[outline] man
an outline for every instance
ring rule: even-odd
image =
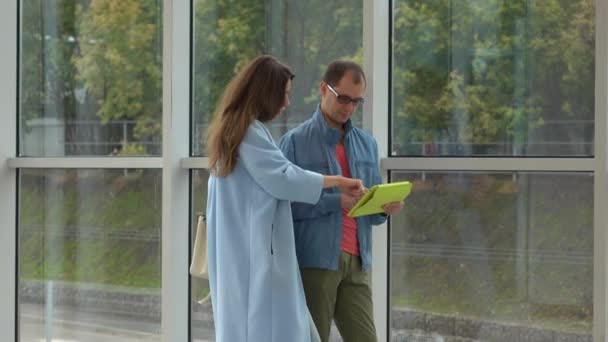
[[[347,216],[347,212],[360,198],[341,194],[333,188],[323,192],[317,204],[292,203],[297,255],[308,307],[323,342],[328,341],[333,318],[345,342],[357,342],[377,341],[374,323],[370,283],[368,274],[371,264],[371,226],[384,223],[387,216],[399,212],[404,204],[400,202],[390,203],[384,207],[385,213],[360,217],[355,219]],[[382,182],[379,172],[377,144],[373,137],[362,130],[352,126],[351,117],[358,105],[362,103],[366,85],[365,75],[358,64],[348,61],[334,61],[328,67],[320,84],[321,103],[311,118],[286,134],[280,141],[280,146],[287,158],[300,167],[325,174],[341,175],[361,179],[367,188]]]

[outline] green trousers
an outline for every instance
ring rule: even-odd
[[[327,342],[329,338],[332,320],[334,320],[344,342],[377,342],[377,337],[373,317],[373,310],[372,297],[369,278],[369,274],[362,269],[360,257],[342,251],[340,258],[338,271],[308,268],[301,269],[303,283],[308,307],[319,333],[322,342]]]

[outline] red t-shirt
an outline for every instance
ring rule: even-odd
[[[357,224],[355,218],[349,217],[347,214],[349,210],[344,208],[342,210],[343,223],[342,228],[342,236],[341,249],[353,255],[359,255],[358,241],[357,236]],[[343,144],[336,144],[336,156],[342,171],[342,175],[345,177],[352,178],[347,159],[345,149]]]

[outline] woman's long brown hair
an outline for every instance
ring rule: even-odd
[[[245,135],[250,124],[256,119],[262,122],[271,120],[278,115],[281,108],[284,103],[286,87],[289,80],[293,79],[294,75],[290,69],[272,56],[264,55],[252,60],[229,82],[217,106],[207,134],[207,154],[209,158],[209,165],[211,173],[221,177],[229,175],[235,168],[238,156],[238,148]]]

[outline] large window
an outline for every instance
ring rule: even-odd
[[[18,155],[22,157],[37,157],[38,164],[19,169],[17,246],[18,282],[18,335],[20,341],[84,341],[103,340],[130,341],[134,340],[161,341],[161,254],[162,173],[160,168],[139,168],[126,162],[117,168],[118,157],[139,156],[157,156],[161,154],[162,103],[162,35],[163,1],[157,0],[110,1],[106,0],[20,0],[19,50]],[[95,166],[82,161],[82,156],[94,160]]]
[[[537,334],[533,341],[542,336],[558,336],[565,341],[573,337],[569,334],[591,335],[593,313],[593,175],[588,173],[468,172],[395,172],[390,177],[396,181],[407,179],[414,183],[413,192],[407,201],[406,211],[392,219],[391,250],[391,292],[394,334],[404,336],[418,330],[477,340],[519,340],[513,336]],[[454,330],[460,325],[477,328]]]
[[[354,123],[376,136],[386,181],[409,180],[415,184],[403,212],[373,230],[374,254],[371,279],[379,341],[602,341],[606,339],[607,258],[608,198],[607,138],[608,120],[608,2],[593,0],[334,0],[5,0],[0,11],[1,75],[0,110],[4,118],[0,131],[0,275],[0,328],[10,341],[214,341],[212,304],[200,301],[209,294],[207,282],[187,275],[197,220],[205,210],[209,175],[205,148],[206,130],[222,91],[234,74],[255,55],[270,53],[293,68],[295,75],[288,111],[267,125],[276,139],[311,116],[319,101],[319,82],[328,63],[343,57],[363,64],[369,82],[365,102],[354,116]]]
[[[394,5],[393,86],[391,155],[456,156],[592,156],[594,137],[594,92],[595,2],[591,0],[557,1],[442,0],[430,2],[421,0],[395,0]]]
[[[148,341],[160,340],[160,293],[161,271],[160,263],[161,183],[160,172],[156,170],[38,169],[24,169],[20,172],[19,195],[19,225],[18,229],[20,341],[58,340],[83,341],[114,339],[117,334],[126,341],[136,337]]]
[[[103,0],[29,0],[21,2],[21,13],[19,127],[20,155],[33,157],[46,156],[106,156],[159,155],[161,151],[161,85],[162,41],[161,36],[162,0],[143,0],[118,2]]]
[[[290,105],[282,115],[268,124],[271,132],[277,140],[288,130],[311,116],[319,100],[319,85],[325,68],[333,59],[344,58],[362,62],[362,27],[363,17],[361,0],[320,1],[273,0],[269,1],[227,1],[194,0],[193,65],[193,106],[192,147],[193,155],[205,155],[204,144],[207,127],[218,99],[227,83],[243,65],[258,54],[272,54],[291,67],[296,75],[292,85]],[[355,124],[361,126],[361,110],[354,115]]]
[[[221,92],[238,70],[254,57],[260,54],[271,54],[290,66],[296,75],[292,85],[290,100],[291,104],[283,114],[267,125],[277,140],[288,130],[311,116],[319,101],[319,85],[325,68],[332,60],[340,58],[352,59],[361,62],[363,58],[362,44],[363,3],[359,0],[327,1],[296,1],[290,0],[254,1],[223,1],[193,0],[192,91],[192,156],[205,156],[205,145],[206,131]],[[191,283],[192,338],[196,340],[212,336],[212,318],[210,305],[198,303],[207,291],[206,282],[194,278]],[[193,171],[193,213],[192,224],[196,224],[196,214],[204,211],[208,173],[201,171]],[[361,126],[361,110],[354,117],[355,124]]]
[[[596,106],[595,89],[596,84],[595,45],[596,2],[591,0],[559,1],[443,0],[439,1],[395,0],[393,4],[390,133],[389,157],[390,173],[391,180],[409,180],[415,185],[403,213],[391,219],[390,248],[390,304],[392,335],[395,341],[411,339],[418,335],[477,340],[590,340],[594,329],[594,286],[598,285],[594,271],[594,242],[597,237],[594,192],[599,191],[594,171]]]
[[[274,0],[270,1],[222,1],[193,0],[193,12],[192,127],[192,156],[205,156],[204,147],[207,127],[218,99],[227,83],[243,65],[258,54],[272,54],[291,67],[296,75],[292,85],[290,104],[284,114],[267,124],[275,139],[279,139],[285,132],[311,117],[319,101],[319,85],[325,68],[333,59],[344,58],[362,62],[362,42],[363,4],[361,0],[319,1]],[[200,303],[208,291],[208,283],[193,278],[191,284],[191,335],[193,340],[204,340],[214,336],[210,303]],[[198,216],[205,207],[208,172],[195,169],[192,174],[192,239]],[[355,125],[362,126],[361,109],[354,116]]]

